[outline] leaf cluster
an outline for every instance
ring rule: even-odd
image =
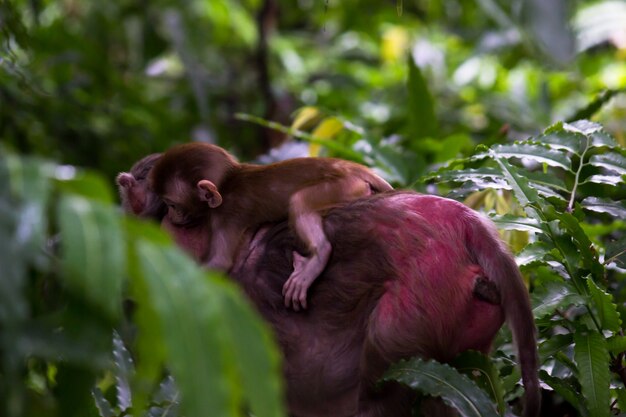
[[[185,416],[204,416],[207,409],[224,416],[238,416],[249,410],[260,417],[284,415],[278,353],[267,325],[261,321],[234,283],[217,274],[204,272],[172,243],[156,226],[125,217],[113,203],[111,189],[99,175],[39,159],[19,156],[4,151],[0,157],[0,208],[2,212],[0,230],[2,277],[0,284],[0,414],[7,416],[64,415],[97,415],[96,404],[101,416],[134,414],[163,415],[178,407]],[[174,376],[180,397],[174,389],[167,375]],[[117,388],[117,396],[110,398],[110,389]]]

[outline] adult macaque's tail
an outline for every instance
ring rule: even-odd
[[[473,221],[468,223],[467,234],[468,248],[489,279],[494,282],[500,292],[501,304],[518,350],[519,360],[525,392],[524,417],[534,417],[539,415],[541,404],[541,396],[538,375],[538,358],[536,340],[536,330],[527,289],[513,257],[509,250],[500,238],[497,231],[493,225],[481,216],[477,215],[480,221]]]

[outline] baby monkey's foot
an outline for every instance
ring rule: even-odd
[[[294,270],[283,286],[283,292],[285,307],[292,307],[296,311],[307,308],[307,291],[311,284],[317,277],[321,271],[317,257],[305,257],[294,251],[293,254],[293,262]]]

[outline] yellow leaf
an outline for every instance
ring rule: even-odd
[[[508,245],[514,253],[520,252],[529,242],[529,232],[525,231],[515,230],[507,230],[500,232],[502,238]]]
[[[321,122],[315,129],[312,133],[313,136],[323,139],[331,139],[338,133],[343,129],[343,122],[335,117],[329,117]]]
[[[409,43],[409,36],[406,28],[399,26],[391,26],[382,34],[381,55],[384,62],[391,63],[403,59]]]
[[[343,122],[335,117],[329,117],[324,120],[313,130],[312,135],[317,138],[329,140],[336,136],[343,128]],[[311,143],[309,147],[309,152],[311,156],[318,156],[322,147],[319,144]]]
[[[475,209],[479,209],[483,205],[486,193],[485,191],[478,191],[472,193],[468,195],[464,201],[464,204],[469,207]]]
[[[489,189],[485,191],[487,192],[486,193],[484,201],[484,207],[486,211],[490,211],[490,210],[494,209],[496,200],[496,195],[494,190],[490,189]]]
[[[311,126],[320,118],[321,112],[315,107],[309,106],[305,106],[298,110],[297,114],[291,126],[292,129],[302,130]]]
[[[503,195],[497,192],[496,197],[495,206],[496,212],[497,214],[502,215],[511,212],[511,205],[508,203]]]

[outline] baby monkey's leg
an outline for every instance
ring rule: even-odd
[[[322,218],[319,211],[336,204],[353,200],[371,194],[370,184],[359,178],[344,178],[339,180],[317,184],[303,189],[293,194],[290,199],[289,216],[290,224],[300,240],[304,243],[309,253],[309,257],[304,257],[294,251],[293,260],[294,271],[283,286],[283,292],[286,307],[292,306],[297,311],[301,308],[307,308],[307,291],[311,284],[324,269],[330,256],[331,250],[331,245],[324,232]]]

